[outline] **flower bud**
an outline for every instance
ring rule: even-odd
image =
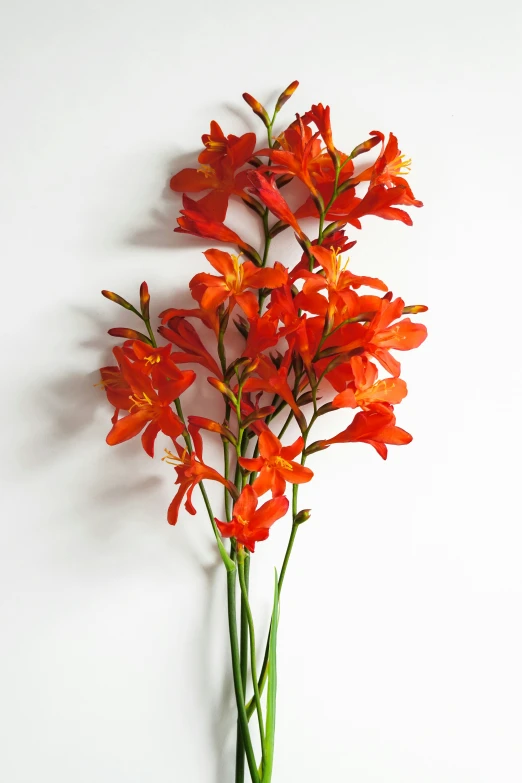
[[[146,343],[152,345],[151,340],[145,335],[133,329],[127,328],[121,328],[112,328],[108,330],[108,334],[112,336],[127,339],[134,340],[138,340]]]
[[[296,401],[297,403],[300,407],[309,404],[313,402],[313,395],[312,391],[308,391],[299,397]]]
[[[270,120],[266,111],[264,107],[254,98],[248,93],[244,93],[242,97],[254,112],[263,122],[267,128],[270,126]]]
[[[236,371],[242,366],[246,364],[250,361],[249,357],[240,357],[230,364],[226,372],[224,377],[225,381],[229,381],[234,375]]]
[[[331,223],[327,225],[323,232],[323,237],[329,236],[346,225],[346,221],[337,221]]]
[[[276,186],[280,189],[291,182],[294,178],[294,174],[283,174],[276,179]]]
[[[101,292],[103,296],[113,302],[118,304],[126,309],[130,310],[135,311],[135,309],[130,303],[120,296],[110,291],[106,290],[102,290]]]
[[[262,259],[254,248],[249,245],[245,244],[240,247],[243,254],[249,259],[257,266],[262,267]]]
[[[272,414],[275,410],[275,406],[267,406],[260,408],[256,409],[244,419],[243,418],[242,425],[247,428],[251,423]]]
[[[320,407],[317,412],[317,416],[321,416],[327,413],[337,410],[337,409],[333,404],[332,402],[329,402]]]
[[[295,80],[282,92],[277,101],[275,111],[277,114],[280,110],[293,94],[296,90],[299,85],[299,81]]]
[[[309,519],[311,515],[311,509],[304,509],[300,511],[299,511],[295,517],[294,519],[294,523],[295,525],[299,525],[303,523]]]
[[[140,287],[140,307],[143,318],[147,321],[149,320],[149,308],[150,296],[147,284],[144,280]]]
[[[308,456],[312,454],[325,449],[329,447],[329,444],[325,444],[325,441],[317,441],[309,445],[304,452],[305,456]]]
[[[368,151],[378,144],[381,140],[380,135],[375,135],[369,139],[355,147],[349,157],[352,159],[363,153]]]
[[[272,239],[280,233],[287,229],[290,226],[282,220],[277,221],[272,227],[269,232],[269,237]]]
[[[247,207],[248,207],[258,214],[261,218],[264,216],[265,209],[263,205],[259,201],[243,191],[241,193],[241,198]]]
[[[413,306],[408,306],[404,307],[403,312],[403,314],[416,314],[428,311],[428,307],[424,305],[411,305]]]
[[[240,334],[246,339],[248,338],[249,330],[250,326],[247,320],[243,317],[239,317],[238,319],[233,322]]]
[[[229,399],[230,399],[235,406],[237,403],[237,399],[236,397],[228,386],[220,380],[213,377],[208,377],[207,379],[208,383]]]

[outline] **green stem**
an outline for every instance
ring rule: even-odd
[[[251,778],[253,783],[260,783],[260,778],[258,772],[250,735],[245,704],[245,695],[242,680],[240,653],[237,631],[236,600],[236,566],[227,572],[227,589],[229,629],[232,663],[234,687],[238,712],[238,721]],[[236,766],[236,783],[240,783],[241,779],[238,775],[238,771]]]
[[[246,686],[248,666],[248,622],[246,602],[248,595],[249,576],[250,564],[250,558],[246,558],[246,562],[239,565],[239,578],[241,587],[240,630],[240,668],[243,693],[246,693]],[[245,757],[245,747],[239,717],[238,718],[236,748],[236,783],[242,783],[244,779]],[[244,585],[240,582],[243,581]]]
[[[248,577],[250,556],[244,556],[239,559],[238,567],[239,579],[248,627],[250,642],[250,649],[251,671],[256,709],[258,717],[258,721],[261,743],[263,750],[263,762],[264,760],[264,731],[263,716],[261,700],[258,684],[256,654],[255,629],[248,594]]]

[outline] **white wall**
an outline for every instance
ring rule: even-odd
[[[386,464],[366,445],[333,449],[313,458],[318,479],[301,494],[315,514],[299,535],[285,588],[281,617],[279,718],[275,781],[386,781],[396,783],[514,783],[522,779],[521,577],[519,288],[520,284],[520,13],[514,0],[459,2],[243,2],[25,1],[3,4],[1,93],[2,343],[2,542],[0,547],[1,731],[0,779],[6,783],[162,783],[229,783],[232,779],[231,700],[222,580],[204,514],[169,528],[164,513],[173,491],[171,473],[160,460],[150,461],[135,442],[110,450],[104,443],[111,411],[94,384],[112,343],[105,330],[123,318],[98,292],[104,287],[132,297],[145,277],[157,308],[188,300],[184,286],[201,265],[203,244],[171,234],[178,203],[163,192],[169,175],[192,156],[212,117],[232,133],[259,127],[240,97],[244,89],[267,101],[296,77],[302,82],[285,116],[319,101],[331,103],[337,142],[349,149],[375,127],[394,131],[413,162],[412,186],[426,208],[415,211],[413,228],[369,218],[352,254],[354,270],[379,275],[408,300],[430,304],[428,343],[403,361],[411,394],[401,407],[399,423],[415,435],[412,446],[392,450]],[[283,522],[255,559],[256,615],[266,621],[272,565],[279,564],[288,525]]]

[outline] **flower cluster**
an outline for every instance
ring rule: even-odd
[[[189,283],[194,309],[169,308],[160,314],[159,333],[166,343],[158,347],[150,322],[147,284],[141,286],[139,309],[111,291],[103,294],[141,318],[147,333],[120,327],[109,332],[125,341],[114,350],[116,365],[102,368],[102,384],[115,411],[107,442],[116,445],[141,433],[143,448],[152,458],[155,439],[160,431],[174,442],[164,459],[175,467],[178,489],[168,511],[168,522],[176,524],[182,502],[190,515],[196,513],[192,501],[193,488],[204,480],[220,482],[225,488],[225,521],[211,516],[216,538],[231,537],[234,549],[254,551],[256,543],[267,538],[271,525],[287,513],[289,484],[294,525],[309,515],[297,508],[298,486],[313,479],[312,470],[304,464],[308,456],[338,443],[367,442],[386,460],[388,446],[408,444],[412,436],[396,424],[395,408],[408,393],[396,352],[418,347],[426,339],[426,328],[409,317],[428,309],[393,296],[383,280],[352,271],[345,253],[356,243],[346,234],[371,215],[412,225],[409,208],[422,206],[405,178],[411,166],[399,149],[396,137],[373,131],[348,154],[339,149],[333,137],[329,106],[314,105],[275,137],[273,130],[278,113],[298,86],[294,81],[281,95],[271,116],[252,95],[242,96],[267,128],[266,140],[258,145],[255,134],[226,135],[214,120],[203,141],[197,167],[184,169],[173,176],[169,187],[182,194],[182,209],[175,231],[202,237],[232,248],[210,248],[204,252],[208,271],[198,272]],[[184,417],[179,397],[196,380],[196,372],[183,366],[198,366],[224,403],[219,422],[197,414]],[[230,199],[234,197],[259,216],[263,245],[257,249],[225,223]],[[329,438],[311,442],[311,429],[318,418],[340,408],[354,411],[343,430]],[[289,229],[296,238],[298,254],[293,264],[268,263],[272,240]],[[223,464],[219,469],[204,463],[202,431],[213,433],[223,441]],[[244,342],[241,351],[229,356],[229,330],[238,330]],[[285,431],[294,420],[301,434],[293,443],[285,443]],[[292,210],[283,192],[288,187],[299,206]],[[368,155],[375,159],[364,166],[359,163]]]

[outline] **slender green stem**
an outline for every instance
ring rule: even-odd
[[[260,783],[260,778],[258,772],[250,735],[245,704],[245,695],[242,680],[240,653],[237,631],[236,600],[236,566],[227,573],[227,590],[229,630],[234,684],[238,714],[238,719],[252,783]],[[236,770],[236,783],[241,780]]]
[[[150,319],[146,319],[141,316],[145,324],[153,347],[157,347],[155,336],[150,323]]]
[[[248,600],[249,571],[250,567],[250,558],[248,557],[239,562],[239,577],[241,588],[240,629],[240,668],[243,693],[246,693],[246,686],[248,667],[248,622],[246,601]],[[241,783],[244,779],[245,755],[245,749],[241,727],[241,724],[238,717],[236,748],[236,783]]]
[[[248,595],[248,576],[250,556],[239,559],[238,567],[239,579],[248,627],[250,642],[250,652],[251,672],[254,691],[254,698],[258,717],[258,721],[261,743],[263,750],[263,761],[264,759],[264,730],[262,706],[258,683],[256,656],[255,628]]]
[[[297,506],[299,485],[294,484],[292,490],[292,527],[290,537],[287,546],[278,582],[278,591],[281,592],[288,565],[293,548],[298,529],[300,525],[294,523],[298,512]],[[268,635],[261,671],[258,682],[258,686],[260,695],[263,691],[267,680],[268,672],[270,641],[271,628],[270,627]],[[256,707],[255,702],[252,698],[246,706],[248,719],[250,719]],[[303,436],[306,446],[306,441],[311,427],[311,423]],[[301,464],[304,465],[306,460],[304,452],[301,459]]]

